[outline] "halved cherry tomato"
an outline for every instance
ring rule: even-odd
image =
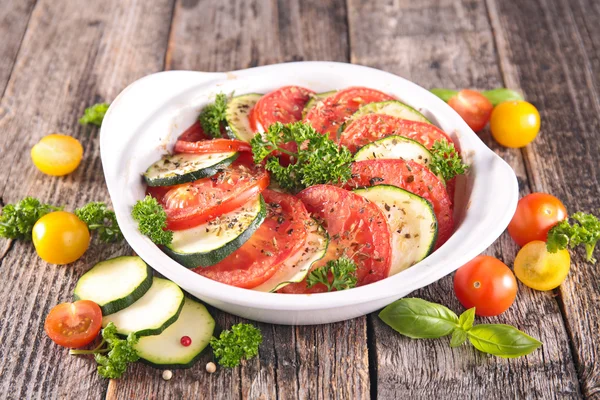
[[[102,313],[100,307],[94,302],[87,300],[80,300],[73,303],[62,303],[52,308],[45,321],[44,328],[50,339],[60,346],[71,348],[77,348],[85,346],[92,342],[97,337],[102,325]]]
[[[517,285],[515,277],[511,270],[502,261],[490,256],[482,255],[477,257],[458,269],[454,278],[454,287],[455,293],[458,299],[465,308],[476,307],[476,315],[483,316],[495,316],[500,314],[507,310],[513,303],[516,297],[517,291]]]
[[[382,92],[372,89],[361,87],[352,87],[337,92],[317,103],[307,114],[305,118],[305,122],[309,123],[315,130],[323,134],[329,135],[330,139],[337,141],[337,134],[338,130],[348,118],[358,110],[361,106],[369,103],[393,100],[394,98]]]
[[[235,163],[221,172],[211,177],[184,184],[173,186],[163,195],[160,201],[165,208],[167,216],[167,228],[171,230],[183,230],[199,225],[215,217],[231,211],[239,207],[264,190],[269,185],[269,174],[262,168],[257,166],[253,167],[248,167],[242,164]],[[159,196],[163,192],[161,190],[153,192]]]
[[[83,148],[80,142],[75,138],[61,134],[52,134],[42,138],[39,142],[32,147],[31,152],[31,157],[34,164],[40,171],[48,175],[57,176],[62,176],[71,173],[80,165],[83,154]]]
[[[508,101],[502,103],[495,107],[491,115],[490,126],[492,135],[497,142],[506,147],[517,148],[523,147],[533,141],[539,132],[540,128],[540,116],[538,110],[531,104],[525,101]]]
[[[392,135],[397,135],[406,137],[415,140],[430,150],[435,141],[446,141],[453,143],[449,136],[441,130],[432,124],[407,120],[388,115],[378,114],[367,114],[357,119],[348,125],[342,133],[340,140],[340,144],[346,146],[351,152],[355,152],[361,147],[374,141]]]
[[[518,253],[514,262],[514,271],[516,276],[522,283],[531,288],[542,291],[551,290],[559,286],[566,278],[570,270],[570,254],[565,248],[554,253],[547,252],[546,243],[542,241],[535,240],[526,244]]]
[[[213,139],[204,132],[199,121],[197,121],[192,125],[178,137],[177,141],[193,142],[203,140],[208,140]]]
[[[464,89],[448,100],[448,104],[460,115],[473,131],[477,132],[483,129],[488,122],[493,109],[493,105],[487,98],[477,91]]]
[[[315,92],[298,86],[285,86],[269,93],[261,97],[250,112],[250,125],[260,131],[259,124],[264,131],[271,125],[277,122],[285,124],[298,121],[302,119],[302,111],[305,105],[310,99],[310,95]]]
[[[208,153],[219,153],[231,151],[247,152],[251,152],[252,149],[250,144],[239,140],[221,139],[213,139],[211,140],[206,140],[194,141],[194,142],[178,140],[175,145],[174,150],[177,153],[193,153],[197,154]]]
[[[357,287],[381,280],[388,276],[391,263],[391,241],[389,229],[385,217],[378,207],[361,196],[340,188],[328,185],[314,185],[300,192],[298,196],[311,214],[321,220],[330,237],[330,242],[327,255],[312,267],[317,268],[324,265],[330,260],[335,260],[344,255],[354,260],[357,266]],[[316,285],[309,289],[305,281],[288,285],[281,289],[280,293],[319,293],[327,290],[323,284]]]
[[[35,224],[32,231],[32,240],[37,253],[43,260],[50,263],[62,265],[72,263],[81,257],[86,251],[90,242],[90,234],[87,225],[73,213],[64,211],[56,211],[45,215],[38,220]]]
[[[523,197],[519,200],[515,214],[508,226],[508,232],[515,242],[521,247],[534,240],[546,241],[548,232],[555,224],[567,218],[567,210],[561,201],[557,198],[551,195],[544,193],[533,193]]]
[[[353,188],[371,186],[379,184],[387,184],[397,186],[425,198],[431,202],[438,222],[438,237],[436,243],[436,248],[440,247],[452,234],[454,227],[452,211],[452,201],[443,184],[429,169],[415,162],[398,159],[377,159],[357,162],[352,165],[352,178],[345,184],[345,188]]]
[[[305,243],[307,232],[305,224],[310,218],[302,202],[294,196],[266,189],[263,194],[268,210],[268,216],[255,233],[237,250],[219,263],[209,267],[199,267],[193,270],[204,277],[230,285],[245,288],[253,288],[271,278],[281,264]]]

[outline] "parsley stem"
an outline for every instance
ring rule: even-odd
[[[83,355],[100,353],[104,353],[109,352],[108,348],[104,349],[100,349],[106,344],[106,339],[103,339],[98,346],[93,349],[89,350],[74,349],[70,349],[69,352],[70,355]]]

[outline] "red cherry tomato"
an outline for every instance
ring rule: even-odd
[[[471,90],[465,89],[460,91],[457,95],[449,99],[448,103],[463,119],[473,131],[477,132],[483,129],[490,119],[490,116],[493,109],[493,105],[488,99],[478,92]]]
[[[543,193],[533,193],[524,197],[519,200],[515,214],[508,226],[508,231],[510,235],[517,244],[522,247],[528,243],[535,240],[546,241],[548,232],[555,224],[567,218],[568,214],[566,209],[562,202],[557,198],[551,195]]]
[[[457,270],[454,279],[454,288],[456,296],[463,306],[467,308],[476,307],[476,315],[483,316],[495,316],[500,314],[507,310],[513,303],[516,297],[517,291],[517,283],[514,275],[510,269],[501,261],[491,256],[481,255],[472,260]]]
[[[80,300],[73,303],[62,303],[54,307],[50,312],[46,318],[44,327],[48,336],[58,345],[70,348],[77,348],[85,346],[93,341],[97,337],[102,325],[102,313],[100,307],[94,302],[87,300]]]

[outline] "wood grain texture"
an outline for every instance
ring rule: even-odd
[[[13,203],[30,194],[50,203],[64,205],[70,210],[91,200],[108,201],[108,196],[102,174],[96,129],[80,127],[76,121],[85,107],[101,100],[111,101],[118,92],[135,79],[163,68],[172,3],[168,0],[151,2],[120,1],[88,2],[84,7],[73,1],[41,0],[34,9],[14,67],[1,101],[0,124],[0,195],[4,203]],[[56,266],[40,261],[30,242],[11,243],[1,240],[0,272],[2,277],[0,291],[0,398],[17,399],[35,398],[48,399],[58,398],[97,399],[103,397],[108,382],[97,376],[94,363],[84,358],[70,358],[65,350],[53,344],[43,332],[44,318],[52,307],[58,303],[71,300],[73,286],[80,275],[97,262],[110,256],[124,254],[130,251],[126,243],[110,246],[94,242],[82,259],[68,266]],[[30,147],[43,136],[53,132],[63,132],[78,138],[84,146],[84,159],[77,171],[63,179],[45,176],[35,169],[29,157]]]
[[[366,317],[324,326],[296,327],[259,324],[265,338],[258,357],[232,370],[220,369],[212,376],[203,371],[211,355],[206,355],[193,369],[177,372],[168,385],[155,378],[159,373],[149,367],[137,366],[127,380],[111,381],[107,394],[108,399],[135,398],[198,398],[301,399],[368,398],[370,389],[369,380]],[[345,4],[341,1],[324,2],[316,1],[195,1],[183,0],[176,3],[166,64],[166,69],[186,69],[206,71],[225,71],[284,61],[315,60],[348,61]],[[242,320],[214,310],[213,314],[223,329]]]
[[[485,356],[468,346],[452,350],[447,339],[416,341],[401,337],[380,321],[376,314],[369,316],[375,342],[375,359],[377,366],[377,396],[382,399],[471,398],[501,399],[512,398],[575,398],[579,396],[577,378],[558,304],[551,293],[534,292],[520,284],[517,300],[509,311],[497,318],[478,318],[476,322],[499,322],[512,324],[543,341],[544,347],[526,358],[507,360]],[[417,3],[403,0],[389,2],[384,5],[360,0],[349,1],[352,51],[351,58],[355,62],[389,70],[429,88],[436,87],[462,88],[471,87],[486,89],[504,86],[496,52],[494,39],[484,3],[473,1],[426,1]],[[453,294],[452,277],[450,276],[411,295],[443,304],[458,312],[464,310]],[[528,190],[526,169],[520,151],[499,148],[485,131],[482,135],[483,140],[514,167],[524,193]],[[485,253],[498,257],[510,266],[518,249],[506,234]]]
[[[525,3],[518,13],[502,1],[489,1],[497,16],[497,30],[507,39],[507,62],[516,74],[527,97],[539,109],[542,120],[542,130],[534,144],[523,151],[533,190],[551,193],[562,199],[569,211],[599,212],[598,194],[600,190],[600,141],[597,136],[600,129],[600,62],[598,51],[600,47],[600,28],[597,23],[600,13],[600,3],[593,1],[540,0]],[[597,266],[585,262],[580,251],[572,260],[571,273],[557,293],[562,305],[577,366],[582,395],[591,398],[600,397],[600,344],[597,339],[600,331],[600,280]],[[534,12],[539,16],[534,19],[524,17]]]
[[[21,45],[22,39],[26,30],[31,13],[37,0],[9,0],[2,3],[0,10],[0,32],[2,35],[2,40],[0,40],[0,96],[2,96],[13,67],[18,52]]]

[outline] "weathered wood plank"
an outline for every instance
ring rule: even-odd
[[[20,0],[10,0],[3,3],[0,9],[0,36],[2,39],[0,42],[0,97],[3,93],[9,78],[29,20],[31,13],[37,0],[18,1]]]
[[[204,365],[209,359],[207,354],[193,369],[175,372],[175,377],[167,384],[147,377],[158,375],[150,368],[138,365],[127,380],[110,382],[107,398],[128,398],[133,395],[140,398],[249,398],[314,399],[347,398],[360,399],[369,397],[368,353],[365,317],[326,326],[306,327],[293,327],[259,324],[264,336],[264,343],[261,347],[259,357],[231,371],[220,368],[215,375],[204,373]],[[207,71],[224,71],[277,62],[314,59],[348,61],[345,6],[343,1],[324,2],[314,1],[253,1],[249,2],[235,1],[179,1],[176,6],[166,66],[169,69],[187,69]],[[225,328],[242,319],[215,311],[216,320]]]
[[[477,322],[503,322],[512,324],[542,340],[545,347],[525,358],[510,360],[487,357],[466,346],[453,350],[449,348],[448,340],[415,341],[400,337],[373,314],[370,318],[376,347],[375,358],[377,365],[377,393],[380,398],[568,398],[578,397],[578,384],[558,304],[550,293],[534,292],[520,284],[517,300],[511,309],[500,317],[488,319],[478,318]],[[504,86],[494,46],[494,40],[487,16],[485,4],[474,1],[432,1],[418,2],[399,0],[384,5],[360,0],[350,0],[351,57],[354,62],[379,67],[408,78],[426,87],[449,87],[454,88],[473,87],[485,89]],[[413,294],[448,306],[457,312],[463,310],[453,294],[452,277],[446,278]],[[485,142],[513,166],[522,186],[523,192],[527,192],[527,177],[522,157],[518,150],[503,149],[492,141],[488,131],[482,135]],[[496,256],[511,265],[517,249],[508,236],[504,235],[487,253]]]
[[[78,127],[77,120],[85,107],[99,100],[110,100],[129,83],[141,76],[163,69],[172,5],[170,0],[147,2],[123,1],[88,2],[83,6],[79,2],[41,0],[34,10],[0,107],[0,196],[5,203],[12,203],[28,195],[71,209],[91,200],[109,200],[101,170],[96,129]],[[18,399],[31,398],[60,398],[97,399],[103,397],[108,383],[96,375],[94,362],[81,358],[69,358],[65,350],[53,344],[43,332],[43,320],[50,308],[60,302],[70,300],[74,283],[83,272],[98,261],[114,254],[122,254],[130,251],[126,244],[107,246],[94,242],[82,259],[68,266],[48,265],[37,257],[30,243],[19,242],[10,246],[2,239],[3,256],[0,260],[1,282],[0,293],[0,398]],[[45,176],[35,169],[29,157],[29,148],[43,136],[56,131],[70,134],[79,139],[84,147],[84,160],[76,172],[62,179]]]
[[[597,135],[600,130],[600,61],[598,51],[600,47],[600,28],[597,23],[600,13],[600,3],[592,1],[542,0],[524,3],[518,12],[502,1],[490,1],[491,9],[497,11],[497,29],[507,40],[507,64],[511,66],[528,97],[540,110],[543,130],[534,143],[523,152],[532,180],[532,190],[551,193],[562,199],[570,212],[581,210],[597,214],[600,208],[598,197],[600,190],[600,142]],[[586,263],[580,253],[572,259],[571,273],[558,292],[566,320],[576,362],[582,394],[590,398],[600,396],[600,344],[596,339],[600,330],[600,311],[598,300],[600,296],[600,279],[597,273],[597,266]]]

